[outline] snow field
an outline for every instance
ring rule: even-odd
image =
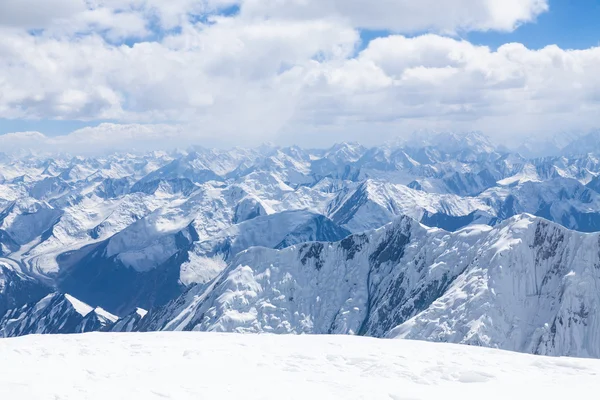
[[[390,340],[348,336],[290,336],[199,333],[94,334],[34,336],[0,340],[0,398],[17,400],[150,399],[364,399],[374,400],[461,399],[588,399],[600,390],[600,360],[541,357],[476,347],[402,340]]]

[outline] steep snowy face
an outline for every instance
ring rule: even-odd
[[[574,179],[557,178],[542,182],[526,181],[493,188],[486,191],[477,197],[482,201],[489,205],[500,221],[521,213],[530,213],[558,223],[568,228],[584,232],[597,232],[600,228],[600,196],[594,191],[586,187]]]
[[[529,216],[521,216],[495,229],[480,242],[472,263],[430,307],[394,329],[388,336],[396,337],[470,344],[548,355],[568,355],[600,358],[600,341],[598,335],[600,331],[600,292],[597,287],[600,277],[599,236],[580,234]]]
[[[300,333],[349,333],[381,336],[396,324],[426,308],[467,265],[471,256],[467,250],[490,228],[480,227],[453,236],[445,231],[425,228],[409,218],[405,217],[376,231],[350,236],[340,242],[330,243],[317,242],[301,244],[280,251],[254,247],[239,254],[225,271],[205,289],[185,294],[184,307],[179,299],[165,308],[173,307],[176,315],[169,315],[168,311],[159,311],[165,324],[163,329],[210,330],[251,332]],[[387,288],[399,295],[392,295],[383,288]]]
[[[51,289],[14,269],[10,264],[0,259],[0,319],[9,310],[21,307],[32,302],[35,302],[50,293]]]
[[[598,170],[600,163],[600,158],[592,152],[582,156],[567,156],[547,157],[536,159],[529,161],[535,166],[538,176],[543,179],[559,178],[559,177],[579,180],[582,184],[586,184],[598,174]]]
[[[220,177],[224,177],[233,172],[242,165],[248,165],[254,162],[260,157],[261,153],[256,149],[246,149],[237,147],[230,150],[208,149],[197,146],[193,146],[189,154],[202,161],[203,166],[212,171]]]
[[[451,230],[455,230],[473,222],[475,218],[479,218],[481,223],[487,223],[493,218],[494,210],[483,201],[477,198],[462,198],[458,196],[432,194],[409,188],[405,186],[367,180],[354,190],[346,193],[342,192],[338,198],[332,201],[329,215],[333,221],[354,232],[358,232],[377,228],[388,223],[396,217],[404,215],[424,222],[431,226],[436,226]],[[486,214],[488,219],[483,219]],[[477,217],[473,216],[479,212]]]
[[[353,175],[355,169],[354,164],[358,162],[368,149],[356,143],[339,143],[327,150],[320,156],[312,157],[310,167],[312,175],[319,180],[323,178],[336,178],[347,179]]]
[[[0,229],[7,233],[11,240],[19,245],[24,245],[49,232],[55,223],[57,223],[63,213],[60,209],[56,209],[46,202],[39,202],[32,199],[23,198],[9,204],[4,210],[0,212]]]
[[[272,248],[285,248],[299,243],[315,241],[338,241],[349,235],[349,231],[338,226],[324,216],[306,211],[289,211],[256,218],[233,226],[217,234],[212,240],[199,242],[195,247],[196,254],[209,257],[220,256],[226,260],[251,247],[258,246]]]
[[[339,240],[348,235],[348,231],[338,226],[324,216],[306,211],[289,211],[251,219],[234,224],[240,213],[240,204],[248,198],[245,191],[207,186],[200,189],[191,197],[158,209],[121,230],[108,239],[62,255],[58,257],[59,270],[58,283],[59,288],[94,304],[99,304],[115,313],[126,313],[138,306],[149,308],[162,305],[180,294],[188,284],[205,282],[215,277],[224,267],[215,257],[227,259],[251,246],[286,247],[300,242],[316,240],[331,241]]]
[[[427,225],[453,231],[471,224],[494,224],[521,213],[530,213],[558,223],[568,228],[586,232],[594,232],[600,230],[600,195],[573,179],[557,178],[545,181],[521,180],[507,181],[474,197],[462,197],[454,195],[440,195],[412,189],[405,186],[370,180],[365,181],[352,190],[340,191],[337,197],[331,201],[328,213],[332,220],[354,232],[358,232],[379,227],[401,215],[407,215]]]
[[[134,332],[139,331],[143,320],[149,312],[141,308],[137,308],[132,312],[126,316],[117,320],[110,328],[110,332]]]
[[[600,193],[600,177],[597,176],[593,178],[586,184],[586,187],[596,192],[596,193]]]
[[[367,152],[367,148],[357,143],[339,143],[326,150],[324,154],[320,157],[315,157],[311,162],[311,170],[312,174],[320,178],[327,177],[343,177],[349,173],[349,165],[356,162]]]
[[[80,248],[64,249],[56,258],[58,273],[58,285],[61,290],[72,293],[86,301],[103,306],[112,312],[126,313],[139,306],[150,308],[159,305],[179,295],[184,288],[179,280],[181,266],[189,261],[189,253],[193,243],[209,238],[232,225],[237,204],[243,193],[232,195],[227,188],[218,188],[209,184],[198,187],[194,194],[188,197],[172,196],[158,198],[137,193],[123,197],[139,200],[119,203],[131,206],[115,209],[93,231],[93,239],[79,240]],[[206,280],[215,276],[216,272],[206,271]],[[123,214],[123,219],[114,219]],[[127,211],[135,216],[131,219]],[[120,224],[119,230],[113,229]]]
[[[0,229],[0,257],[3,257],[11,253],[18,251],[20,248],[19,244],[15,242],[9,234],[5,230]]]
[[[51,293],[37,302],[31,303],[19,308],[9,310],[0,321],[0,337],[13,337],[31,334],[58,334],[81,333],[106,330],[117,321],[117,317],[100,308],[96,309],[67,294]]]
[[[427,228],[408,218],[403,218],[378,230],[351,236],[337,243],[306,243],[281,250],[253,248],[239,254],[219,277],[209,284],[192,289],[176,300],[148,316],[146,329],[291,333],[329,333],[356,334],[380,337],[397,337],[478,345],[539,354],[600,357],[600,343],[598,339],[600,293],[595,285],[600,277],[599,235],[577,233],[528,214],[509,220],[495,228],[480,226],[467,227],[454,233]]]
[[[576,138],[562,149],[561,153],[566,155],[577,156],[583,155],[591,153],[596,153],[600,152],[600,130],[596,130]]]
[[[292,187],[314,183],[316,179],[311,176],[311,155],[306,151],[298,147],[294,147],[275,149],[269,152],[265,155],[257,158],[254,162],[249,165],[244,164],[228,175],[233,178],[238,178],[257,173],[265,173],[273,175],[277,179]]]
[[[449,194],[453,194],[461,196],[475,196],[485,190],[496,185],[498,179],[489,170],[485,169],[480,171],[462,171],[436,172],[435,175],[428,177],[418,177],[406,185],[412,188],[431,193]]]
[[[58,260],[61,268],[57,279],[58,289],[71,293],[87,302],[100,305],[111,312],[124,314],[139,306],[152,307],[162,305],[183,292],[184,288],[179,278],[181,265],[189,260],[188,253],[194,241],[198,239],[196,232],[191,225],[179,231],[163,235],[147,243],[146,247],[131,247],[120,253],[110,253],[110,240],[89,246],[77,251],[61,255]]]
[[[195,183],[200,184],[214,180],[222,180],[219,176],[204,163],[200,154],[193,152],[185,156],[174,160],[170,163],[145,176],[132,187],[132,191],[152,192],[159,186],[161,182],[170,182],[175,185],[189,185],[193,187]],[[180,186],[185,190],[186,186]]]
[[[343,178],[358,181],[369,179],[378,179],[406,185],[430,192],[463,195],[474,195],[494,185],[497,180],[513,175],[518,171],[514,168],[506,168],[505,155],[497,150],[482,134],[471,133],[466,135],[446,134],[431,136],[418,136],[411,140],[370,149],[356,162],[349,166]]]
[[[486,136],[479,132],[468,132],[464,133],[446,132],[434,134],[423,132],[419,132],[404,142],[401,146],[411,149],[425,149],[432,153],[442,154],[456,158],[468,159],[470,157],[486,156],[497,151],[496,145]]]

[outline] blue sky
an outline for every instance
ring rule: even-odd
[[[463,37],[475,44],[482,44],[495,48],[507,42],[516,42],[525,44],[528,48],[537,49],[542,48],[548,45],[555,44],[564,49],[583,49],[600,46],[600,0],[549,0],[550,11],[539,16],[536,23],[523,25],[515,31],[510,33],[488,32],[470,32]]]
[[[51,25],[51,35],[38,34],[39,41],[23,52],[15,45],[15,59],[0,60],[0,90],[8,82],[4,101],[0,95],[0,133],[37,131],[52,137],[102,123],[164,123],[208,127],[227,132],[243,132],[252,125],[255,131],[283,132],[293,137],[300,131],[320,135],[324,125],[333,135],[344,136],[353,128],[359,137],[366,127],[379,124],[390,132],[415,129],[497,129],[510,114],[511,131],[545,131],[559,121],[560,129],[592,129],[600,102],[600,81],[595,78],[597,56],[589,49],[600,46],[600,0],[548,0],[549,12],[532,11],[541,0],[512,1],[508,29],[521,18],[517,7],[529,8],[531,13],[517,29],[509,32],[501,31],[507,12],[475,0],[466,8],[469,0],[448,0],[432,11],[435,0],[402,3],[391,13],[385,7],[391,3],[381,0],[308,0],[299,13],[286,7],[269,9],[268,2],[247,2],[253,16],[263,18],[260,27],[235,6],[222,11],[229,21],[195,32],[174,23],[161,32],[161,23],[193,14],[194,0],[173,0],[174,8],[159,0],[148,0],[154,11],[123,14],[122,9],[98,10],[84,17],[75,10],[61,9],[55,18],[73,15],[70,23],[49,18],[34,26],[23,26],[26,32],[43,32]],[[478,63],[479,53],[450,41],[433,43],[436,39],[418,39],[426,32],[409,30],[413,20],[419,28],[434,26],[433,33],[456,28],[457,37],[477,46],[488,46],[492,52],[506,43],[520,43],[535,51],[556,44],[562,53],[501,55],[502,60],[489,58]],[[301,65],[310,76],[337,77],[324,86],[286,92],[301,81],[278,88],[281,65]],[[124,52],[116,50],[119,45],[158,41],[168,36],[184,47],[175,51],[161,45]],[[370,53],[364,65],[344,65],[342,61],[364,49],[375,38],[384,38],[379,50]],[[10,19],[0,17],[0,51],[19,41]],[[311,73],[306,67],[313,56],[337,47],[353,46],[337,60],[320,60]],[[402,44],[390,40],[390,25],[414,42]],[[79,60],[88,45],[98,47],[91,54],[107,55],[96,60]],[[106,43],[77,43],[90,32],[105,38]],[[84,0],[26,0],[32,3],[65,5]],[[459,52],[467,65],[456,65],[443,52]],[[439,66],[446,66],[460,74],[462,79],[446,78]],[[487,31],[465,30],[460,21],[468,21],[470,28],[481,23]],[[56,64],[54,76],[37,59]],[[545,60],[561,56],[563,63],[548,67]],[[28,13],[16,0],[2,0],[17,4],[12,13]],[[356,50],[353,30],[359,31],[363,44]],[[63,29],[69,24],[85,30],[83,34]],[[209,45],[207,56],[203,47],[185,47],[196,42]],[[138,0],[114,0],[114,4],[132,4]],[[140,36],[129,33],[137,20]],[[331,25],[311,25],[322,17]],[[573,54],[572,49],[587,50],[585,55]],[[279,28],[268,26],[281,17]],[[377,27],[372,30],[359,29],[366,24]],[[22,20],[44,19],[37,14]],[[337,16],[347,24],[335,24]],[[572,69],[584,64],[583,71]],[[415,82],[401,81],[409,76]],[[223,5],[222,0],[208,0]],[[504,0],[490,0],[502,5]]]
[[[555,44],[564,49],[583,49],[600,46],[600,0],[549,0],[550,11],[540,15],[535,23],[524,24],[512,32],[499,32],[495,31],[481,32],[468,32],[459,36],[475,44],[490,46],[493,50],[506,43],[514,42],[521,43],[532,49],[539,49],[549,45]],[[384,37],[388,35],[389,31],[362,31],[363,47],[372,39],[379,37]]]

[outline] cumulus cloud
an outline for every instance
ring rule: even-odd
[[[494,51],[484,46],[477,46],[465,41],[434,35],[425,35],[416,37],[391,36],[374,40],[354,59],[344,61],[341,65],[321,64],[310,72],[307,86],[303,93],[303,110],[311,110],[313,120],[327,121],[337,130],[341,124],[353,129],[369,129],[369,124],[377,123],[377,130],[392,133],[402,127],[417,129],[431,127],[432,122],[441,129],[479,129],[499,135],[533,133],[559,129],[588,129],[594,126],[598,104],[596,100],[600,92],[600,80],[594,72],[600,65],[600,48],[573,51],[551,46],[538,50],[531,50],[520,44],[507,44]]]
[[[254,16],[268,15],[272,17],[295,19],[313,19],[325,16],[345,19],[354,26],[362,28],[393,31],[407,33],[429,30],[448,33],[463,30],[490,30],[511,31],[521,24],[532,21],[540,14],[548,10],[548,0],[443,0],[376,0],[372,1],[356,0],[242,0],[242,14]]]
[[[512,30],[520,24],[532,21],[540,14],[548,10],[548,0],[370,0],[225,0],[20,0],[4,0],[0,17],[0,25],[24,26],[30,28],[45,28],[57,21],[64,22],[66,18],[78,17],[70,21],[80,25],[84,14],[94,11],[100,15],[112,15],[118,20],[121,13],[131,14],[136,13],[148,20],[157,21],[164,28],[168,29],[186,24],[192,16],[204,16],[231,6],[239,7],[241,16],[252,18],[272,18],[304,20],[330,18],[341,19],[358,28],[383,29],[399,32],[411,32],[427,30],[450,32],[461,30]],[[125,27],[125,21],[114,21],[115,26]]]
[[[600,97],[600,49],[566,50],[553,46],[534,51],[520,44],[507,44],[495,50],[442,34],[468,30],[510,30],[534,19],[549,7],[546,0],[451,0],[447,1],[271,0],[86,0],[83,5],[76,0],[27,0],[32,8],[41,3],[54,5],[42,14],[28,13],[13,0],[6,0],[12,17],[0,16],[0,119],[51,119],[119,122],[79,131],[60,139],[43,139],[52,146],[79,146],[81,136],[102,142],[104,136],[133,143],[145,135],[158,146],[156,135],[189,141],[223,137],[235,142],[278,139],[308,144],[344,139],[360,139],[368,131],[370,140],[416,129],[474,129],[499,134],[593,127]],[[361,46],[359,28],[396,31]],[[3,138],[0,146],[31,139],[32,133]],[[407,38],[399,32],[430,32]],[[232,5],[240,7],[232,12],[221,12]],[[137,129],[142,136],[127,136]],[[32,35],[29,28],[43,29]]]
[[[131,47],[111,45],[97,36],[86,36],[73,40],[32,36],[25,33],[6,34],[0,38],[0,89],[3,94],[0,103],[0,118],[15,118],[108,119],[146,122],[170,120],[184,121],[223,118],[224,125],[233,116],[241,120],[240,127],[245,125],[244,118],[256,119],[264,116],[254,115],[251,110],[274,106],[272,119],[277,120],[302,82],[284,78],[294,67],[311,64],[311,58],[318,55],[322,60],[347,57],[351,54],[358,39],[357,33],[352,28],[319,21],[281,23],[277,21],[242,23],[233,18],[225,18],[217,24],[206,27],[191,28],[184,33],[169,37],[162,42],[143,42]],[[262,125],[269,125],[269,121],[262,121]]]

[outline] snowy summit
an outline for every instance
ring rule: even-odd
[[[476,347],[343,336],[301,336],[241,335],[206,333],[153,333],[149,334],[92,334],[65,336],[34,336],[0,341],[0,398],[34,400],[44,399],[87,400],[102,399],[194,399],[302,400],[306,399],[351,400],[423,400],[446,399],[455,400],[556,399],[585,399],[599,390],[600,361],[532,356]],[[36,376],[35,385],[31,384],[31,376]]]

